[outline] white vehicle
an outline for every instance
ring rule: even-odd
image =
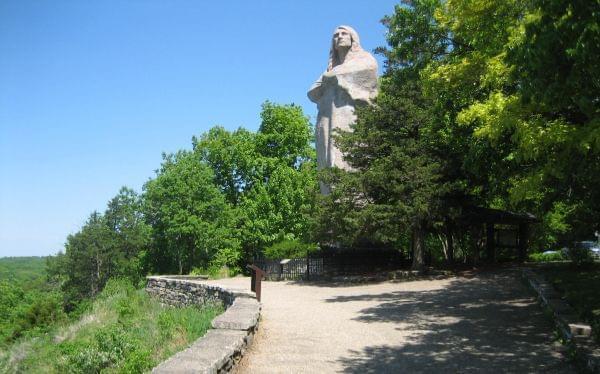
[[[600,247],[597,242],[593,241],[582,241],[580,242],[575,242],[574,245],[577,248],[584,248],[589,250],[595,257],[600,258]]]

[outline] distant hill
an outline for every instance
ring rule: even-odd
[[[46,271],[46,257],[6,257],[4,258],[0,258],[0,281],[5,281],[14,282],[20,284],[24,287],[33,286],[45,281]]]

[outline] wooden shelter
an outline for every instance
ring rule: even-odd
[[[477,226],[482,226],[485,231],[485,246],[487,259],[491,262],[497,262],[498,249],[507,249],[515,252],[516,258],[520,261],[524,261],[527,256],[528,244],[530,233],[530,225],[539,221],[532,213],[519,213],[488,208],[478,207],[470,207],[464,211],[463,220],[470,225]]]

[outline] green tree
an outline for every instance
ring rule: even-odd
[[[201,161],[194,152],[181,151],[175,154],[166,155],[155,179],[148,181],[144,187],[145,209],[148,222],[152,227],[154,245],[149,256],[151,269],[163,273],[168,272],[187,273],[195,267],[206,267],[220,250],[235,251],[239,248],[231,207],[226,203],[224,196],[214,182],[215,175],[210,167]]]
[[[261,114],[261,124],[255,140],[256,147],[255,170],[250,187],[246,191],[240,209],[240,216],[245,218],[241,231],[244,238],[247,252],[255,254],[266,246],[282,239],[300,239],[308,241],[309,222],[308,218],[313,212],[317,184],[316,179],[316,171],[315,152],[311,145],[313,138],[312,127],[300,107],[293,105],[277,105],[267,101],[263,106]]]
[[[267,101],[262,105],[261,118],[261,123],[256,140],[256,149],[258,154],[271,161],[275,164],[284,165],[297,170],[305,163],[309,163],[315,159],[315,153],[311,143],[313,139],[313,130],[308,119],[303,113],[301,107],[293,105],[278,105]]]
[[[65,252],[47,259],[46,266],[47,279],[50,284],[63,290],[66,300],[67,309],[72,308],[80,301],[93,297],[101,291],[110,277],[128,277],[133,282],[137,282],[143,274],[142,261],[146,254],[150,244],[150,227],[145,223],[142,211],[141,198],[131,189],[123,187],[115,197],[109,201],[105,214],[93,212],[79,232],[68,236],[65,246]]]
[[[422,76],[429,66],[466,47],[452,35],[436,19],[436,13],[442,5],[442,1],[428,0],[417,0],[397,6],[393,15],[384,18],[384,23],[388,28],[388,47],[377,49],[386,56],[386,71],[380,83],[380,92],[374,106],[359,108],[357,121],[353,132],[340,134],[336,141],[355,170],[349,174],[338,170],[328,170],[323,177],[335,187],[331,195],[324,199],[320,226],[320,236],[344,245],[359,245],[364,241],[401,249],[409,243],[414,269],[423,269],[426,233],[437,231],[445,238],[453,234],[446,229],[459,207],[470,200],[465,181],[469,178],[464,169],[465,158],[462,153],[465,149],[464,131],[453,125],[452,115],[448,111],[449,103],[426,96],[423,92]]]
[[[563,243],[592,237],[593,232],[600,229],[600,193],[596,187],[600,181],[600,30],[600,3],[593,1],[538,0],[531,3],[519,25],[520,32],[507,52],[506,62],[512,67],[510,78],[518,85],[515,108],[519,108],[513,126],[519,156],[525,163],[536,165],[515,182],[513,198],[521,204],[537,211],[544,219],[543,244]],[[494,128],[500,125],[489,121]]]
[[[115,246],[115,259],[117,270],[117,275],[127,277],[136,284],[143,274],[142,263],[146,256],[151,242],[151,228],[145,221],[142,209],[143,202],[140,196],[133,190],[126,187],[122,187],[118,194],[112,199],[108,203],[104,216],[105,221],[109,228],[114,234]]]
[[[115,255],[115,238],[101,213],[93,212],[80,231],[67,237],[67,241],[65,245],[65,252],[64,271],[66,275],[62,287],[67,299],[67,308],[73,307],[77,302],[94,296],[101,291],[106,281],[118,270]]]
[[[215,126],[198,138],[194,137],[192,141],[194,152],[199,156],[201,161],[209,165],[213,172],[215,183],[223,193],[226,199],[231,205],[236,206],[240,203],[241,197],[245,191],[252,187],[256,170],[256,160],[257,156],[255,142],[256,134],[242,128],[235,131],[230,132],[219,126]]]
[[[316,192],[316,175],[314,150],[311,145],[313,138],[313,131],[308,119],[302,112],[300,107],[293,105],[280,105],[267,102],[262,106],[261,123],[258,133],[252,133],[241,128],[231,133],[220,127],[216,127],[200,137],[194,139],[194,152],[213,170],[215,182],[235,211],[237,233],[245,255],[250,256],[259,254],[265,246],[283,238],[308,240],[309,222],[306,218],[314,208],[314,200]]]
[[[355,170],[347,174],[339,170],[329,171],[329,182],[334,186],[332,194],[326,198],[328,208],[323,219],[332,223],[337,222],[337,232],[332,241],[356,246],[359,241],[368,239],[372,242],[395,247],[402,246],[410,236],[413,269],[422,269],[424,264],[425,231],[431,227],[440,214],[441,200],[447,188],[442,181],[441,162],[432,150],[427,134],[433,117],[428,111],[427,104],[413,81],[398,82],[393,79],[383,79],[376,106],[361,108],[353,133],[343,133],[337,140],[340,149],[348,155],[346,159]],[[322,227],[332,227],[326,221]]]
[[[0,281],[0,347],[7,343],[9,343],[22,336],[36,331],[45,332],[53,324],[59,321],[64,320],[65,316],[63,310],[62,298],[60,294],[57,290],[51,289],[38,285],[38,288],[30,289],[25,289],[15,282]]]
[[[590,235],[598,226],[599,213],[597,186],[599,138],[598,101],[600,86],[598,79],[598,50],[600,46],[600,31],[597,26],[600,12],[599,2],[548,0],[495,2],[463,0],[446,2],[435,11],[435,21],[447,30],[448,34],[461,41],[467,48],[454,44],[450,54],[429,64],[422,76],[425,88],[432,98],[444,98],[455,106],[447,112],[455,115],[455,125],[472,131],[467,150],[477,150],[472,145],[487,144],[480,154],[468,152],[467,159],[475,171],[472,186],[478,186],[486,204],[502,208],[531,210],[542,217],[543,223],[537,234],[538,244],[544,245]],[[571,230],[564,230],[565,225],[571,226]]]

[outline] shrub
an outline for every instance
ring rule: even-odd
[[[134,348],[130,338],[121,326],[117,325],[110,325],[97,329],[90,344],[83,344],[79,342],[75,344],[71,343],[64,344],[62,351],[65,356],[65,364],[64,371],[69,372],[99,373],[106,368],[119,366]]]
[[[561,261],[566,260],[566,257],[560,252],[556,252],[552,253],[534,253],[529,256],[529,259],[534,262],[540,262]]]
[[[306,257],[308,253],[315,251],[318,248],[316,244],[309,243],[304,243],[297,239],[285,239],[275,243],[264,250],[264,254],[267,258],[272,259],[297,258],[301,258]]]
[[[151,352],[147,350],[142,349],[138,349],[130,353],[126,359],[122,367],[122,373],[128,373],[132,374],[143,373],[149,371],[155,364],[155,363],[151,356]]]
[[[166,307],[143,291],[134,289],[129,280],[118,279],[108,281],[105,288],[81,319],[65,326],[57,326],[55,331],[48,330],[50,334],[38,335],[33,339],[26,340],[27,353],[22,353],[21,348],[13,350],[0,348],[0,372],[67,373],[139,373],[146,372],[156,364],[183,348],[201,336],[210,328],[212,319],[224,310],[220,305],[207,305],[203,308],[191,307],[180,308]],[[44,305],[34,308],[34,316],[46,316],[53,308],[47,309]],[[34,321],[44,322],[46,318],[32,317]]]
[[[569,249],[567,253],[569,258],[575,266],[579,267],[592,264],[594,260],[592,253],[587,247],[576,245]]]
[[[102,292],[98,295],[98,299],[107,299],[113,296],[120,294],[129,295],[135,292],[135,288],[132,283],[128,278],[110,278],[107,282]]]
[[[232,267],[224,266],[212,265],[206,268],[198,267],[194,268],[190,271],[189,275],[202,275],[207,276],[212,279],[219,279],[223,278],[232,277],[242,272],[240,267],[236,266]]]
[[[68,373],[98,373],[103,366],[106,359],[98,350],[92,347],[88,348],[80,347],[72,347],[74,348],[65,355],[66,360],[63,367],[61,367],[61,371]]]
[[[223,248],[218,251],[215,256],[211,262],[212,267],[213,266],[221,267],[225,266],[230,267],[235,267],[239,264],[241,257],[241,253],[238,249],[230,248]]]
[[[5,281],[0,281],[0,345],[12,343],[15,340],[23,336],[46,332],[56,323],[66,320],[66,316],[63,310],[62,297],[61,293],[53,290],[37,289],[27,289],[18,284],[14,281],[9,282]]]

